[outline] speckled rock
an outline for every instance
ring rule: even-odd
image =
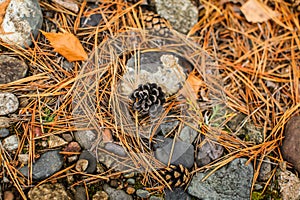
[[[67,143],[66,141],[58,136],[54,135],[50,135],[52,136],[49,136],[49,138],[48,142],[49,148],[53,149],[54,148],[66,145]]]
[[[16,58],[5,55],[1,55],[0,58],[0,84],[4,84],[8,83],[24,78],[27,72],[28,68],[28,67],[25,62],[20,60]]]
[[[167,95],[171,95],[176,93],[182,86],[187,77],[187,74],[193,67],[190,62],[178,55],[170,52],[144,52],[139,55],[141,59],[137,62],[140,63],[140,69],[135,69],[137,68],[136,63],[138,56],[132,56],[128,61],[126,66],[128,70],[126,74],[125,73],[123,77],[119,87],[120,91],[123,95],[128,96],[141,84],[148,83],[155,83],[162,88],[163,92]]]
[[[283,200],[299,200],[300,198],[300,179],[294,174],[292,172],[285,169],[283,170],[281,170],[278,174],[278,182]]]
[[[189,143],[193,143],[196,138],[198,134],[196,130],[188,126],[184,126],[181,131],[179,137],[183,142]]]
[[[186,34],[198,21],[198,10],[196,6],[192,4],[193,3],[189,0],[183,0],[179,1],[173,0],[151,0],[151,1],[155,6],[158,14],[168,20],[174,29],[182,33]]]
[[[64,200],[69,200],[73,199],[69,197],[63,185],[58,183],[54,183],[56,184],[43,184],[33,188],[29,191],[28,196],[30,200],[47,200],[51,199]]]
[[[126,192],[122,190],[119,190],[109,187],[106,183],[103,187],[104,191],[109,195],[109,199],[112,200],[121,200],[119,199],[126,200],[130,200],[134,199],[130,195],[126,194]]]
[[[10,126],[11,120],[9,118],[5,117],[0,117],[0,128],[9,128]]]
[[[78,131],[74,133],[75,138],[78,143],[80,144],[83,149],[90,149],[97,138],[96,132],[95,134],[93,131],[87,130],[85,131]]]
[[[136,195],[139,197],[144,198],[148,198],[150,196],[150,192],[146,191],[148,190],[139,189],[136,191]]]
[[[109,198],[108,194],[106,192],[102,191],[97,191],[95,195],[93,195],[92,200],[108,200]]]
[[[300,145],[300,139],[299,135],[300,131],[300,116],[295,116],[290,119],[286,126],[284,137],[285,137],[283,141],[281,149],[282,151],[282,155],[284,159],[285,160],[293,164],[298,172],[300,173],[300,148],[299,143]]]
[[[38,32],[41,27],[43,19],[41,9],[37,0],[11,0],[7,8],[0,31],[0,38],[5,42],[11,44],[16,44],[24,47],[31,45],[32,42],[31,37],[31,33],[35,37],[37,36]],[[6,1],[4,0],[0,0],[0,4]]]
[[[250,200],[250,195],[251,187],[253,176],[253,167],[251,164],[245,165],[248,159],[242,158],[237,158],[227,165],[221,168],[208,177],[205,181],[201,180],[208,175],[209,171],[204,173],[200,172],[196,173],[193,177],[188,188],[188,193],[200,199],[207,200],[215,199],[230,200]]]
[[[33,164],[32,169],[32,175],[33,179],[38,180],[44,179],[52,175],[58,171],[60,170],[63,165],[63,156],[58,152],[60,151],[56,150],[54,151],[49,151],[41,155],[41,157]],[[19,171],[25,176],[28,177],[28,166],[27,165],[19,169]]]
[[[0,138],[4,138],[8,136],[9,134],[9,130],[5,128],[0,128]]]
[[[19,145],[19,141],[17,135],[12,135],[6,138],[2,141],[4,149],[6,149],[8,151],[13,151],[18,149]]]
[[[75,200],[85,200],[87,199],[86,192],[85,188],[83,186],[79,186],[75,188],[75,192],[74,197]]]
[[[0,116],[2,115],[6,115],[14,112],[18,109],[19,105],[19,103],[18,99],[14,94],[10,93],[0,93]]]

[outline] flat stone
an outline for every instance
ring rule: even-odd
[[[7,117],[0,117],[0,128],[9,128],[10,126],[11,120]]]
[[[3,143],[4,150],[5,148],[8,151],[13,151],[18,149],[19,145],[19,141],[17,135],[12,135],[4,139],[2,143]]]
[[[178,31],[185,34],[198,22],[198,10],[196,6],[192,4],[193,3],[189,0],[183,0],[179,1],[173,0],[152,0],[154,3],[158,14],[169,21],[173,28]]]
[[[119,145],[114,143],[109,142],[107,143],[106,143],[104,148],[108,151],[114,154],[122,157],[126,157],[127,155],[127,154],[123,147]]]
[[[27,72],[28,68],[28,67],[25,62],[20,60],[16,58],[5,55],[1,55],[0,58],[0,84],[4,84],[8,83],[24,78]]]
[[[41,156],[34,164],[33,162],[32,171],[32,175],[33,179],[37,180],[41,180],[49,177],[55,173],[60,170],[63,165],[63,156],[58,152],[60,151],[57,150],[53,151],[49,151],[41,155]],[[25,176],[28,177],[28,166],[27,165],[19,169],[19,171]]]
[[[127,62],[126,67],[128,71],[123,75],[119,88],[122,95],[128,96],[141,84],[148,83],[156,83],[160,87],[161,87],[163,92],[168,96],[176,93],[182,86],[187,77],[187,74],[191,71],[193,67],[189,61],[178,55],[174,53],[168,52],[145,52],[137,56],[132,56]],[[140,63],[138,70],[136,62]],[[141,59],[137,61],[138,57]]]
[[[175,141],[174,149],[172,153],[171,164],[176,165],[181,164],[187,168],[191,168],[193,166],[194,160],[194,146],[191,144],[179,141],[177,141],[176,143]],[[174,141],[168,143],[168,144],[161,148],[156,149],[155,153],[155,157],[163,163],[167,165],[169,160],[172,148],[173,142]]]
[[[76,187],[75,191],[75,195],[74,196],[75,200],[85,200],[87,199],[86,192],[85,188],[81,186],[77,187]]]
[[[261,181],[267,181],[270,177],[272,173],[272,168],[270,159],[266,157],[266,159],[265,157],[261,165],[258,178]]]
[[[58,136],[54,135],[50,135],[52,136],[49,136],[49,140],[48,142],[49,148],[54,148],[63,146],[67,144],[67,142],[63,139]]]
[[[14,112],[18,109],[19,105],[19,103],[18,99],[14,94],[10,93],[0,93],[0,116],[2,115],[6,115]]]
[[[176,127],[177,127],[177,126],[179,123],[179,121],[177,120],[173,121],[167,121],[160,124],[159,129],[162,133],[164,135],[166,135]]]
[[[81,150],[81,148],[78,142],[71,142],[67,145],[68,146],[64,148],[64,151],[69,152],[80,152]]]
[[[42,25],[43,20],[42,13],[41,9],[39,5],[38,0],[11,0],[6,10],[1,27],[2,27],[2,31],[0,33],[0,39],[9,44],[15,45],[19,45],[23,47],[32,45],[31,34],[35,39],[38,33],[38,32]],[[0,3],[5,2],[1,0]]]
[[[33,188],[29,191],[28,196],[30,200],[47,200],[51,199],[64,200],[71,200],[71,199],[63,185],[59,183],[51,184],[46,183],[48,184],[43,184]]]
[[[86,150],[90,149],[97,138],[96,132],[95,134],[93,131],[87,130],[85,131],[78,131],[74,133],[75,138],[78,143],[80,144],[83,149],[88,149]]]
[[[291,118],[287,124],[285,129],[283,142],[281,147],[283,159],[293,164],[296,170],[300,173],[300,136],[300,116],[296,116]]]
[[[5,128],[0,128],[0,138],[4,138],[8,136],[9,134],[9,130]]]
[[[192,128],[188,126],[184,126],[181,131],[179,137],[182,141],[188,143],[192,144],[197,136],[198,135],[197,131]]]
[[[280,188],[281,194],[283,200],[299,200],[300,198],[300,179],[294,174],[291,171],[285,170],[281,171],[280,170],[278,177],[278,184]]]
[[[192,200],[191,196],[187,193],[185,192],[183,188],[175,188],[171,190],[168,190],[170,189],[165,190],[165,200],[182,200],[180,199],[188,200]]]
[[[148,198],[150,196],[150,192],[146,191],[148,190],[139,189],[136,191],[136,195],[139,197],[144,198]]]
[[[25,165],[27,164],[29,159],[29,155],[27,154],[19,154],[18,157],[18,161]]]
[[[112,200],[121,200],[119,199],[126,200],[130,200],[134,199],[130,195],[126,194],[126,192],[122,190],[119,190],[109,187],[106,183],[103,187],[104,191],[109,195],[109,199]]]
[[[251,164],[245,165],[248,159],[242,158],[237,158],[227,165],[221,168],[208,177],[205,181],[201,180],[208,175],[209,171],[204,173],[202,172],[197,172],[193,177],[188,188],[188,193],[200,199],[207,200],[215,199],[218,200],[250,200],[250,195],[251,187],[253,176],[253,167]]]

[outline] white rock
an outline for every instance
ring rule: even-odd
[[[7,8],[0,31],[0,38],[5,42],[9,44],[15,44],[25,47],[23,46],[31,45],[32,41],[31,40],[31,33],[36,38],[38,31],[41,27],[43,19],[41,9],[37,0],[11,0]],[[6,1],[7,0],[0,0],[0,4]]]
[[[14,94],[10,93],[0,93],[0,115],[7,115],[7,114],[15,112],[18,108],[19,107],[19,103],[18,99]]]
[[[17,135],[12,135],[8,137],[3,140],[3,147],[8,151],[12,151],[17,150],[19,145],[19,141]]]

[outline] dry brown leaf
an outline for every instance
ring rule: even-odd
[[[49,33],[41,31],[42,33],[50,42],[55,51],[65,57],[69,62],[87,60],[88,56],[77,37],[70,33]]]
[[[180,92],[183,96],[190,98],[197,99],[198,93],[200,88],[203,84],[203,81],[193,73],[191,73],[188,77],[183,87]]]
[[[275,17],[279,16],[279,13],[274,11],[267,6],[263,3],[258,1],[259,0],[248,0],[241,8],[241,10],[245,16],[247,21],[255,23],[258,23],[263,22]]]
[[[0,33],[3,33],[4,32],[2,26],[3,20],[5,16],[6,12],[6,10],[10,2],[10,0],[7,0],[3,2],[0,4]]]

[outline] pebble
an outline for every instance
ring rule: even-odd
[[[191,144],[179,141],[175,142],[174,148],[172,153],[173,139],[172,142],[170,142],[166,145],[161,148],[156,149],[154,153],[155,156],[158,160],[167,165],[168,164],[171,152],[172,152],[171,164],[176,165],[181,164],[187,168],[191,168],[193,166],[194,162],[194,146]]]
[[[72,11],[76,13],[78,13],[79,9],[78,5],[74,2],[69,0],[54,0],[52,1]]]
[[[76,186],[74,198],[76,200],[85,200],[87,199],[86,192],[85,188],[81,186],[77,187]]]
[[[205,172],[197,172],[193,177],[188,188],[188,193],[200,199],[213,199],[236,200],[250,200],[250,195],[251,187],[253,176],[253,167],[251,164],[245,165],[248,159],[242,158],[238,158],[229,163],[218,170],[211,175],[204,181],[201,180],[208,175],[209,171]]]
[[[79,157],[79,161],[81,159],[87,160],[88,162],[88,166],[86,170],[84,171],[87,173],[91,174],[95,172],[96,170],[97,165],[97,161],[95,157],[92,154],[85,150],[85,151],[82,152]]]
[[[103,187],[104,191],[109,195],[109,199],[112,200],[121,200],[119,199],[126,200],[130,200],[134,199],[130,195],[126,194],[126,192],[122,190],[119,190],[109,187],[106,183]]]
[[[155,196],[150,196],[149,200],[164,200],[164,198]],[[190,199],[186,199],[184,200],[188,200]]]
[[[136,195],[139,197],[144,198],[148,198],[150,196],[150,192],[146,191],[148,190],[139,189],[136,191]]]
[[[296,170],[300,173],[300,144],[300,139],[299,135],[300,129],[300,116],[293,116],[288,122],[285,129],[283,142],[281,147],[283,159],[293,164]]]
[[[192,128],[188,126],[184,126],[181,131],[179,137],[182,141],[188,143],[192,144],[196,138],[198,134],[197,131]]]
[[[152,0],[152,1],[156,8],[157,13],[164,18],[168,20],[174,29],[182,33],[186,34],[198,21],[198,10],[196,6],[192,4],[191,0],[183,0],[179,1],[173,0]]]
[[[64,133],[63,135],[62,133],[62,137],[65,141],[70,142],[74,139],[73,138],[72,135],[68,133]]]
[[[41,180],[49,177],[55,173],[60,170],[63,165],[63,161],[64,161],[63,157],[59,152],[58,150],[53,150],[55,151],[49,151],[41,155],[41,156],[34,164],[33,162],[32,171],[32,175],[33,179],[37,180]],[[25,176],[28,177],[28,167],[27,165],[23,167],[18,170]]]
[[[71,200],[71,199],[63,185],[59,183],[51,184],[46,183],[48,184],[43,184],[33,188],[28,192],[28,196],[30,200],[47,200],[51,199],[64,200]]]
[[[223,155],[224,149],[222,146],[215,142],[205,139],[200,145],[200,146],[197,153],[196,162],[199,167],[205,166],[206,165],[215,160],[219,158]]]
[[[130,172],[132,173],[128,173],[124,174],[124,178],[131,178],[135,176],[135,172]]]
[[[131,178],[129,178],[129,180],[128,178],[126,182],[129,184],[134,185],[135,183],[135,179]]]
[[[75,170],[79,172],[83,172],[86,171],[87,168],[89,164],[88,160],[84,159],[79,159],[76,164],[75,169]]]
[[[23,47],[30,46],[32,43],[31,36],[32,34],[35,39],[38,33],[38,32],[42,25],[43,20],[42,13],[38,0],[11,0],[6,10],[1,27],[2,27],[4,33],[0,33],[0,39],[9,44],[15,45],[15,44],[19,45]]]
[[[135,192],[135,188],[129,186],[129,187],[126,188],[126,193],[130,195],[134,194]]]
[[[168,190],[170,189],[165,190],[165,200],[182,200],[180,199],[188,200],[192,200],[191,196],[187,193],[185,191],[183,188],[175,188],[171,190]]]
[[[270,162],[271,162],[269,158],[266,157],[266,159],[265,157],[261,165],[259,173],[258,180],[262,181],[266,181],[270,178],[272,171],[272,167]]]
[[[69,163],[71,163],[75,162],[78,158],[78,156],[77,155],[73,155],[71,156],[70,156],[67,158]]]
[[[179,121],[177,120],[173,121],[168,121],[160,124],[159,129],[165,137],[165,135],[166,135],[176,127],[177,127],[177,126],[179,123]]]
[[[25,62],[20,60],[16,58],[5,55],[1,55],[0,58],[0,84],[4,84],[8,83],[24,78],[27,72],[28,68],[28,67]]]
[[[54,148],[63,146],[67,144],[67,142],[58,136],[54,135],[50,135],[52,136],[49,136],[49,139],[48,144],[50,149],[53,149]]]
[[[95,5],[91,6],[91,8],[89,8],[84,12],[82,18],[81,16],[80,23],[81,27],[94,27],[98,26],[98,25],[102,19],[102,15],[99,13],[95,13],[88,15],[87,12],[88,12],[92,9],[97,7],[98,6]]]
[[[14,200],[14,195],[12,191],[5,191],[3,195],[3,199],[6,200]]]
[[[4,149],[6,149],[8,151],[13,151],[18,149],[19,145],[19,141],[17,135],[12,135],[8,137],[3,140],[2,142]]]
[[[64,148],[64,151],[69,152],[80,152],[81,150],[81,148],[78,142],[71,142],[67,145],[68,146]]]
[[[281,194],[283,200],[299,200],[300,198],[300,180],[296,175],[289,171],[285,169],[285,170],[279,172],[278,179],[278,184],[280,188]]]
[[[14,112],[18,109],[19,105],[19,103],[18,99],[14,94],[10,93],[0,93],[0,116],[2,115],[6,115]]]
[[[108,194],[106,192],[102,191],[97,191],[95,195],[93,195],[92,200],[108,200],[109,198]]]
[[[5,117],[0,117],[0,128],[9,128],[10,126],[10,124],[11,120],[9,118]]]
[[[117,188],[119,185],[119,181],[115,179],[111,179],[113,180],[110,180],[110,186],[114,188]]]
[[[84,131],[78,131],[74,133],[75,139],[81,146],[84,149],[91,149],[92,145],[95,141],[97,138],[97,134],[90,130],[86,130]]]
[[[105,149],[110,152],[117,155],[122,157],[126,157],[127,155],[127,154],[123,147],[119,145],[114,143],[109,142],[105,144]]]
[[[19,154],[18,157],[18,161],[25,165],[28,164],[29,156],[28,154]]]
[[[8,136],[9,134],[9,130],[5,128],[0,128],[0,138],[4,138]]]

